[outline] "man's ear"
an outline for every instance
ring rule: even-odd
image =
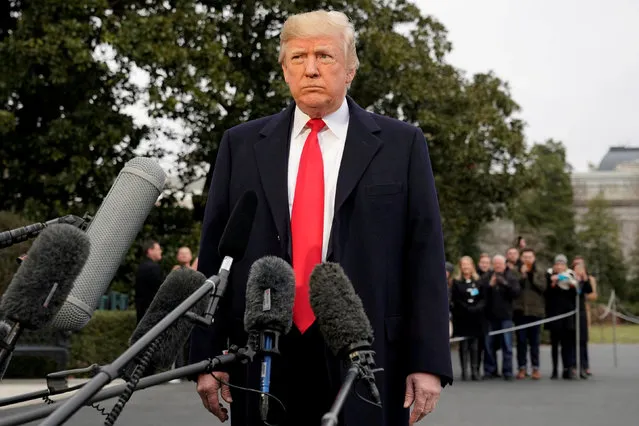
[[[351,69],[353,70],[347,71],[346,78],[346,84],[349,85],[351,84],[354,79],[356,74],[356,70],[355,69]]]

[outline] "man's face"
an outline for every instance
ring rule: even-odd
[[[354,77],[355,71],[347,71],[343,39],[337,37],[323,37],[303,39],[291,39],[285,46],[286,51],[282,66],[284,76],[292,95],[300,109],[313,118],[320,118],[338,109],[342,103],[348,86]]]
[[[506,265],[505,260],[501,257],[497,257],[493,259],[493,270],[497,273],[502,273],[505,271]]]
[[[178,250],[177,257],[177,259],[178,263],[183,265],[187,264],[191,264],[190,263],[192,259],[192,254],[190,249],[186,247],[183,247]]]
[[[535,262],[535,256],[533,252],[527,251],[522,254],[522,260],[525,265],[530,266]]]
[[[148,254],[151,259],[152,260],[156,262],[161,260],[162,258],[162,250],[160,245],[156,243],[153,247],[153,248],[148,251]]]
[[[567,270],[567,266],[565,263],[561,262],[557,262],[554,266],[554,269],[556,273],[561,273],[566,271]]]
[[[488,271],[490,267],[490,258],[485,256],[479,259],[478,265],[479,269],[480,269],[484,272]]]
[[[513,248],[512,248],[507,251],[507,258],[510,263],[516,263],[519,257],[519,254],[517,250]]]

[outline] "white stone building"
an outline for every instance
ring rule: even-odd
[[[572,181],[575,210],[578,218],[587,211],[587,202],[601,192],[609,202],[613,213],[619,222],[622,247],[624,255],[628,256],[634,247],[637,232],[639,228],[639,147],[611,147],[600,163],[598,167],[585,172],[576,172],[572,174]]]

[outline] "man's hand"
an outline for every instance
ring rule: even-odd
[[[218,392],[221,387],[221,395],[224,400],[225,401],[230,404],[232,401],[229,385],[222,385],[215,377],[227,383],[229,382],[229,374],[222,372],[214,372],[210,374],[203,374],[199,375],[197,383],[197,391],[201,398],[202,402],[206,409],[216,416],[221,422],[227,421],[229,417],[227,408],[223,407],[219,399]]]
[[[557,274],[553,274],[551,277],[551,286],[554,287],[556,286],[558,280],[558,276]]]
[[[494,273],[490,280],[489,285],[492,287],[496,285],[496,276]]]
[[[528,268],[526,264],[522,264],[521,268],[520,270],[522,275],[524,275],[528,273]]]
[[[434,375],[426,373],[413,373],[408,376],[406,380],[406,393],[405,397],[404,408],[408,408],[414,403],[409,422],[410,426],[419,421],[434,410],[439,399],[442,388],[440,378]]]

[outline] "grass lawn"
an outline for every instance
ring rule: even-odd
[[[639,344],[639,325],[629,325],[617,325],[616,330],[616,335],[617,343],[622,344]],[[613,339],[613,334],[612,325],[608,324],[601,326],[596,324],[592,324],[590,329],[589,342],[590,344],[605,343],[612,343]]]

